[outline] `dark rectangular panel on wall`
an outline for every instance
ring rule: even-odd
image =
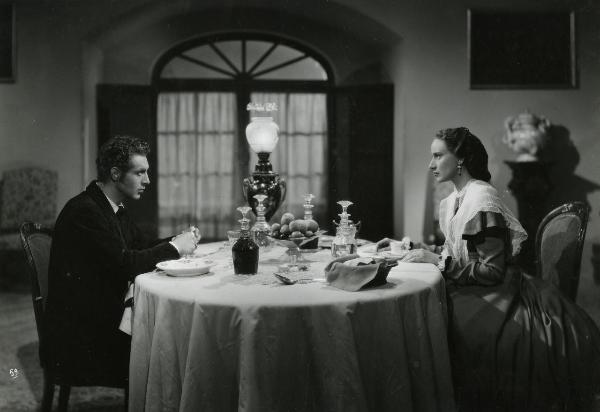
[[[468,42],[470,65],[470,83],[472,89],[555,89],[576,87],[575,24],[574,13],[569,11],[514,11],[468,10]]]
[[[331,152],[331,188],[329,197],[333,216],[341,210],[336,202],[340,200],[351,200],[354,204],[348,209],[354,222],[362,221],[359,237],[371,240],[377,240],[385,236],[393,235],[393,95],[393,84],[343,87],[336,90],[334,103],[335,123]]]
[[[132,217],[143,231],[149,236],[155,238],[158,233],[158,194],[156,177],[157,159],[156,118],[156,100],[154,91],[150,86],[132,85],[98,85],[97,90],[98,147],[115,135],[130,135],[148,140],[151,152],[148,157],[150,168],[149,174],[151,182],[140,200],[127,202],[126,206],[130,211]]]
[[[0,4],[0,82],[14,82],[16,78],[16,44],[15,9],[14,4],[9,3],[7,4]]]

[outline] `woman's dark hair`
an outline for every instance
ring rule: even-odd
[[[470,132],[468,128],[464,127],[453,128],[443,129],[436,134],[436,138],[443,140],[446,144],[447,148],[451,152],[458,158],[463,160],[463,167],[465,167],[473,178],[489,182],[492,177],[488,169],[488,155],[486,149],[478,138]]]
[[[96,160],[97,172],[97,177],[99,181],[105,182],[110,179],[110,172],[111,168],[116,167],[124,173],[129,170],[129,161],[132,155],[136,154],[146,156],[150,151],[148,143],[142,139],[130,136],[115,136],[107,141],[101,146]]]

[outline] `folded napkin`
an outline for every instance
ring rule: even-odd
[[[380,258],[362,257],[356,254],[352,254],[338,258],[330,262],[325,268],[326,279],[329,284],[340,289],[351,291],[357,291],[361,289],[385,284],[390,269],[397,264]]]
[[[132,335],[132,317],[133,301],[134,283],[129,281],[129,286],[124,299],[124,304],[125,308],[123,314],[119,327],[119,330],[129,335]]]

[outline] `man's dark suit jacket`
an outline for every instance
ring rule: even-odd
[[[124,307],[124,298],[129,282],[138,274],[153,270],[157,262],[179,258],[177,250],[166,241],[148,242],[123,209],[116,214],[103,192],[93,181],[85,191],[68,201],[59,215],[55,226],[49,264],[49,284],[45,323],[47,327],[45,331],[52,350],[46,354],[58,373],[66,373],[79,377],[84,382],[91,378],[105,377],[107,384],[127,378],[130,343],[130,337],[118,330]]]

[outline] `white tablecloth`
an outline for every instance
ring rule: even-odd
[[[138,276],[135,283],[133,332],[130,371],[130,411],[278,411],[445,411],[453,409],[453,395],[446,333],[447,321],[443,280],[435,265],[401,263],[389,273],[387,285],[357,292],[348,292],[334,288],[321,281],[288,286],[271,282],[274,268],[262,263],[257,277],[235,277],[230,261],[230,249],[209,256],[219,262],[209,274],[193,277],[171,277],[161,273],[151,273]],[[322,270],[330,256],[328,250],[311,255],[313,277],[324,277]]]

